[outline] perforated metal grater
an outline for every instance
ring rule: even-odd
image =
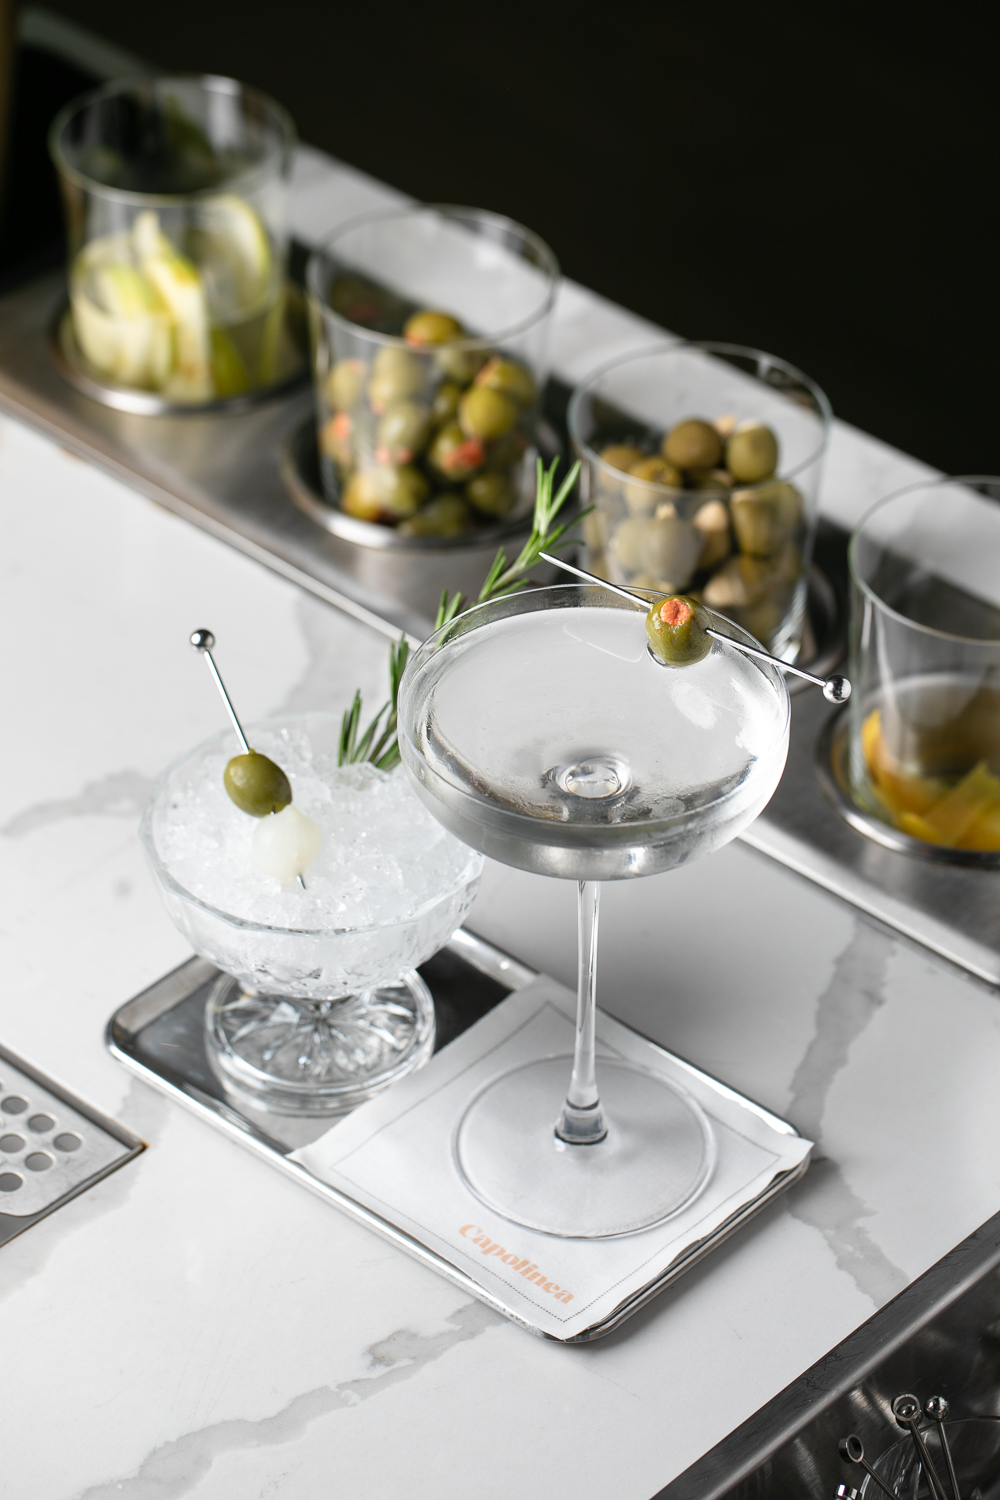
[[[47,1079],[22,1060],[0,1046],[0,1244],[14,1237],[106,1176],[145,1149],[141,1140]]]

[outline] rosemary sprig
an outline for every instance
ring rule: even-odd
[[[571,493],[580,469],[579,461],[571,469],[556,492],[555,476],[559,460],[555,459],[547,470],[538,458],[536,472],[536,496],[531,533],[514,562],[509,564],[504,549],[499,549],[478,596],[478,603],[507,596],[526,585],[526,575],[537,562],[542,551],[551,551],[564,544],[565,533],[586,511],[567,522],[556,524],[556,518]],[[358,738],[363,703],[360,690],[356,691],[351,707],[343,714],[338,753],[338,766],[368,761],[385,770],[390,770],[400,762],[397,734],[397,703],[399,687],[408,659],[410,647],[404,635],[390,647],[390,696]],[[449,597],[447,590],[442,595],[435,623],[435,630],[451,622],[461,611],[464,601],[461,590]]]
[[[359,739],[358,732],[362,708],[362,696],[360,690],[356,691],[351,707],[343,714],[338,751],[338,766],[368,761],[385,771],[393,769],[400,761],[397,737],[397,703],[399,687],[408,659],[410,647],[404,635],[391,645],[389,661],[390,689],[390,700],[380,708]]]
[[[532,530],[514,563],[509,565],[503,548],[499,549],[478,596],[479,603],[506,596],[525,586],[527,573],[538,563],[540,552],[553,550],[566,543],[561,540],[580,515],[572,521],[555,525],[556,518],[572,491],[581,467],[579,460],[570,470],[557,492],[553,493],[559,458],[555,458],[547,471],[539,457],[536,463],[536,494]],[[435,630],[451,622],[461,610],[465,598],[460,591],[451,596],[445,591],[442,595],[435,623]]]

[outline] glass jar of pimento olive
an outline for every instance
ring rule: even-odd
[[[417,536],[461,536],[529,509],[534,489],[535,431],[548,364],[548,332],[560,273],[554,255],[534,233],[501,216],[465,207],[417,206],[365,215],[339,228],[313,256],[307,268],[321,477],[326,500],[353,518]]]
[[[819,481],[832,415],[824,393],[806,376],[775,356],[734,345],[675,341],[633,353],[606,366],[575,390],[569,409],[569,430],[582,465],[583,502],[595,507],[585,522],[591,569],[622,585],[684,594],[734,620],[782,660],[794,661],[799,649],[805,613],[807,574],[815,528]]]

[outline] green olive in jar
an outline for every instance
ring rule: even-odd
[[[632,575],[641,570],[652,573],[656,578],[669,580],[677,590],[687,584],[695,568],[702,546],[702,538],[689,523],[674,514],[657,517],[631,516],[621,521],[610,539],[609,552],[625,574]]]
[[[337,362],[328,373],[326,385],[328,398],[332,406],[340,410],[349,411],[356,407],[364,394],[364,388],[367,371],[364,362],[359,359],[347,358]]]
[[[711,651],[712,639],[708,633],[711,619],[704,607],[688,597],[673,595],[653,602],[646,616],[646,634],[652,653],[665,665],[680,667],[690,665],[703,660]]]
[[[465,331],[461,323],[451,315],[440,311],[430,310],[421,310],[409,317],[404,325],[403,334],[408,343],[418,347],[434,346],[451,342],[463,338]]]
[[[645,456],[633,463],[628,472],[635,478],[673,488],[681,488],[683,484],[683,476],[680,470],[658,455]]]
[[[527,448],[528,440],[525,434],[520,428],[516,427],[494,442],[490,443],[486,448],[485,465],[488,469],[499,471],[509,471],[518,463]]]
[[[624,474],[630,473],[633,465],[643,461],[648,455],[643,454],[641,450],[629,444],[613,444],[607,446],[600,451],[599,456],[603,464]]]
[[[732,489],[734,481],[729,471],[723,468],[713,468],[713,469],[689,471],[688,478],[693,488],[703,492],[728,493]]]
[[[535,383],[529,371],[522,364],[498,355],[490,358],[475,378],[475,385],[500,392],[523,408],[531,407],[536,395]]]
[[[431,428],[431,418],[427,408],[413,401],[403,401],[389,407],[377,424],[375,456],[378,462],[384,464],[408,464],[417,456],[426,444]]]
[[[497,518],[506,516],[515,508],[517,497],[516,488],[508,473],[488,470],[469,480],[465,488],[466,498],[475,510],[483,515]]]
[[[766,647],[780,624],[785,604],[781,598],[773,595],[765,597],[755,604],[739,612],[738,623]]]
[[[663,499],[659,485],[678,490],[683,484],[683,475],[660,456],[645,456],[633,463],[629,471],[640,483],[623,485],[622,491],[627,508],[634,515],[652,514]]]
[[[445,376],[456,381],[463,387],[468,385],[484,365],[489,357],[489,352],[483,349],[458,346],[452,347],[446,345],[435,350],[434,360],[437,367]]]
[[[449,536],[460,535],[469,529],[472,519],[469,507],[459,495],[445,494],[433,498],[421,507],[414,515],[400,523],[398,530],[401,535],[416,536]]]
[[[396,346],[385,346],[380,349],[373,362],[371,378],[368,386],[368,397],[374,412],[381,414],[395,403],[414,397],[422,391],[427,373],[425,363],[418,357]]]
[[[323,423],[319,431],[319,445],[323,453],[330,458],[342,469],[350,469],[354,460],[354,445],[353,441],[354,421],[347,412],[339,412]]]
[[[664,438],[661,450],[664,458],[681,470],[710,469],[717,467],[722,456],[722,441],[718,431],[712,424],[701,419],[693,418],[678,423]]]
[[[458,406],[462,388],[457,382],[445,379],[439,385],[432,398],[431,414],[434,425],[441,426],[457,419]]]
[[[518,408],[512,400],[501,392],[486,388],[474,387],[464,393],[459,403],[459,423],[466,436],[486,442],[492,442],[502,437],[514,428],[518,419]]]
[[[766,560],[747,556],[732,557],[719,568],[704,586],[703,596],[707,606],[725,613],[757,604],[766,596],[772,579],[772,569]]]
[[[777,481],[761,484],[751,489],[734,490],[730,502],[733,528],[740,550],[750,556],[767,558],[777,553],[794,534],[801,520],[802,504],[798,490],[788,482]]]
[[[240,810],[258,819],[281,811],[292,802],[292,790],[286,773],[271,759],[251,749],[247,752],[230,759],[224,771],[224,786],[229,797]]]
[[[427,481],[419,471],[409,466],[378,465],[371,468],[356,471],[348,480],[341,495],[340,506],[343,511],[359,519],[390,524],[412,516],[426,497],[429,487]]]
[[[735,480],[741,483],[757,483],[770,478],[777,468],[779,452],[777,439],[772,429],[759,422],[741,424],[729,438],[726,447],[726,466]]]
[[[714,568],[728,557],[731,550],[730,521],[729,512],[725,503],[719,500],[711,500],[700,506],[691,523],[702,538],[702,548],[696,565],[698,570]]]
[[[427,461],[432,468],[445,479],[461,482],[467,479],[482,467],[485,456],[485,445],[476,438],[468,438],[457,422],[445,426],[435,435],[427,455]]]

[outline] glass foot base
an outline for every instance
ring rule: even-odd
[[[433,1051],[435,1027],[433,1000],[418,973],[409,969],[396,980],[339,1000],[316,1000],[246,992],[237,979],[222,975],[209,997],[205,1011],[206,1049],[211,1066],[225,1085],[262,1106],[284,1114],[316,1116],[346,1112],[425,1063]]]
[[[566,1145],[555,1137],[554,1126],[562,1105],[572,1066],[571,1057],[555,1057],[528,1064],[491,1081],[472,1101],[459,1124],[455,1140],[456,1157],[465,1182],[482,1203],[511,1221],[540,1231],[569,1238],[602,1238],[632,1233],[670,1218],[693,1201],[709,1182],[715,1161],[715,1140],[708,1117],[694,1101],[656,1076],[622,1063],[599,1059],[598,1082],[608,1127],[606,1138],[593,1145]]]

